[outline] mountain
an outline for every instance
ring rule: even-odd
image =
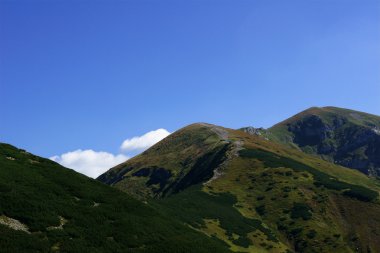
[[[36,156],[7,144],[0,143],[0,251],[4,253],[33,252],[59,252],[64,253],[103,252],[128,252],[132,253],[155,252],[206,252],[229,252],[224,243],[214,238],[208,237],[184,225],[162,210],[157,210],[150,205],[139,201],[118,190],[63,167],[52,161]]]
[[[177,131],[141,154],[111,169],[99,177],[100,181],[115,187],[149,203],[158,210],[162,210],[190,227],[207,235],[224,241],[230,250],[237,252],[269,252],[273,253],[308,252],[380,252],[380,202],[379,197],[380,181],[375,178],[370,178],[355,170],[351,170],[271,140],[266,137],[266,131],[258,130],[261,134],[252,134],[208,124],[201,123],[191,125]]]
[[[275,125],[267,130],[266,135],[268,138],[301,150],[307,153],[319,155],[323,159],[340,165],[358,170],[368,175],[375,176],[380,176],[380,117],[378,116],[351,110],[333,107],[313,107],[302,112],[286,120]]]
[[[212,177],[214,173],[214,169],[221,165],[226,158],[232,146],[228,140],[223,139],[224,131],[211,125],[202,123],[191,125],[172,134],[140,155],[133,158],[128,161],[117,166],[102,175],[97,179],[102,182],[112,185],[122,190],[127,189],[129,193],[138,198],[166,196],[180,191],[190,186],[201,183]]]

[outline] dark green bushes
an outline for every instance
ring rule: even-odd
[[[343,192],[343,195],[353,198],[359,199],[359,200],[368,202],[373,200],[377,198],[378,195],[377,192],[372,191],[367,188],[360,186],[356,186],[352,187],[348,190]]]
[[[161,209],[177,218],[194,227],[200,227],[205,226],[204,219],[209,219],[218,220],[221,226],[229,235],[236,234],[242,237],[246,237],[247,233],[257,230],[262,231],[268,238],[268,240],[277,241],[277,239],[271,231],[263,226],[261,220],[251,219],[247,218],[241,215],[239,211],[234,206],[237,201],[235,196],[227,193],[212,195],[206,193],[202,191],[200,186],[194,186],[178,194],[172,196],[168,198],[153,202],[160,209]]]
[[[294,203],[293,207],[291,211],[291,218],[293,219],[302,218],[303,220],[307,220],[311,219],[312,216],[311,207],[304,203]]]
[[[314,239],[316,237],[317,233],[316,231],[312,229],[313,230],[311,230],[305,235],[310,239]]]
[[[265,212],[265,207],[266,206],[262,205],[255,208],[255,209],[257,213],[261,216],[265,215],[266,211]]]
[[[372,201],[378,197],[378,193],[377,192],[362,186],[355,185],[340,181],[336,178],[331,176],[312,167],[289,158],[277,155],[273,153],[266,151],[258,149],[244,149],[239,151],[240,157],[253,158],[258,159],[264,163],[264,166],[272,168],[283,167],[290,168],[298,172],[307,172],[313,175],[315,181],[314,184],[318,187],[323,186],[326,188],[339,191],[346,190],[342,193],[349,197],[356,198],[362,201]]]
[[[4,225],[0,225],[0,252],[5,253],[32,252],[51,252],[53,247],[58,247],[60,253],[73,253],[92,252],[96,253],[119,252],[143,253],[174,252],[228,252],[227,248],[220,241],[210,238],[191,229],[164,213],[159,213],[148,205],[142,203],[115,189],[60,166],[54,162],[25,153],[9,145],[0,144],[0,214],[16,219],[28,226],[32,234],[10,229]],[[67,222],[62,229],[48,229],[48,227],[60,225],[60,216],[65,218]],[[16,160],[10,160],[5,157],[11,157]],[[95,201],[100,205],[94,206]]]
[[[251,244],[252,243],[251,240],[246,237],[240,237],[232,242],[235,243],[233,244],[246,248],[248,248]]]

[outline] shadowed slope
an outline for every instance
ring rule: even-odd
[[[378,116],[351,110],[333,107],[322,107],[324,108],[313,107],[298,114],[268,129],[269,134],[269,138],[289,146],[298,148],[307,153],[316,154],[326,160],[351,168],[356,169],[368,175],[376,176],[380,174],[380,117]]]

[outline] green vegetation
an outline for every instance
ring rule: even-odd
[[[343,192],[344,195],[354,198],[356,198],[362,201],[371,201],[377,198],[378,197],[378,193],[367,188],[360,186],[353,186],[348,190]]]
[[[211,129],[211,125],[203,124],[193,124],[177,131],[142,154],[131,159],[111,169],[102,175],[98,177],[98,181],[112,185],[140,199],[145,199],[149,197],[162,197],[169,196],[185,189],[190,186],[198,184],[208,180],[213,176],[213,170],[221,164],[225,159],[225,154],[230,147],[228,142],[224,141]],[[159,169],[169,176],[159,182],[155,181],[153,173],[143,173],[152,169]]]
[[[165,199],[153,202],[157,207],[157,209],[164,210],[180,220],[181,220],[195,228],[200,229],[205,227],[205,219],[219,220],[220,227],[226,231],[227,235],[231,236],[235,234],[239,236],[238,242],[245,242],[247,241],[246,237],[248,233],[258,230],[265,234],[270,241],[277,242],[278,240],[271,231],[263,226],[261,220],[247,218],[243,216],[239,212],[234,206],[237,202],[236,197],[228,193],[218,194],[211,195],[202,191],[201,190],[200,186],[194,186],[182,192]]]
[[[243,237],[241,235],[238,239],[234,240],[233,241],[234,244],[240,246],[245,247],[243,248],[248,248],[251,244],[252,243],[251,240],[250,241],[247,237]]]
[[[4,224],[0,224],[0,248],[2,253],[33,252],[103,252],[191,252],[229,252],[224,244],[216,239],[208,237],[185,226],[163,213],[159,213],[149,206],[140,202],[117,190],[65,168],[51,161],[30,154],[6,144],[0,144],[0,216],[12,218],[27,226],[28,231],[17,231]]]
[[[340,253],[353,252],[357,247],[368,248],[375,252],[380,250],[376,242],[380,240],[380,225],[377,218],[380,213],[377,184],[363,174],[323,161],[317,157],[305,154],[295,149],[290,149],[271,141],[239,131],[205,124],[200,124],[184,128],[139,156],[109,171],[106,175],[111,175],[116,171],[121,171],[115,179],[119,181],[114,186],[127,192],[140,192],[144,198],[151,196],[150,204],[164,215],[168,215],[211,237],[223,240],[233,252],[259,252],[282,253],[295,251],[308,253],[323,252],[333,252]],[[164,168],[172,173],[166,189],[175,189],[186,176],[194,184],[183,184],[179,191],[171,191],[167,194],[149,195],[148,177],[138,182],[133,174],[145,168]],[[354,231],[359,235],[354,244],[348,241]],[[205,178],[201,172],[209,173]],[[349,228],[341,224],[350,224]]]
[[[261,216],[265,215],[265,205],[261,205],[255,208],[255,209],[257,213]]]
[[[312,229],[305,235],[310,239],[314,239],[316,237],[317,233],[314,229]]]
[[[315,182],[315,186],[323,186],[329,189],[338,190],[347,190],[343,194],[350,197],[356,198],[363,201],[371,201],[375,200],[378,196],[377,192],[362,186],[355,185],[340,181],[336,178],[329,175],[321,171],[292,159],[286,157],[280,156],[270,152],[258,149],[244,149],[239,152],[240,156],[244,158],[254,158],[259,160],[263,162],[266,167],[274,168],[283,167],[290,168],[298,172],[307,172],[313,175]]]
[[[304,203],[294,203],[294,205],[291,211],[291,218],[293,219],[302,218],[303,220],[307,220],[311,219],[312,215],[312,212],[311,207]]]

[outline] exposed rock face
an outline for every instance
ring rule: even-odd
[[[30,234],[29,229],[26,225],[22,223],[18,220],[8,217],[4,215],[1,215],[0,218],[0,224],[7,226],[12,229],[17,230],[23,231]]]
[[[266,130],[263,128],[257,128],[250,126],[248,127],[242,128],[241,130],[252,135],[262,135],[262,133]]]
[[[245,127],[238,130],[240,130],[252,135],[258,136],[262,137],[267,140],[269,139],[268,136],[268,131],[265,129],[261,127],[260,128],[256,128],[251,126],[247,126],[249,127]]]
[[[294,134],[294,142],[298,144],[300,147],[307,146],[312,146],[321,144],[325,140],[333,135],[333,130],[331,126],[324,124],[322,120],[317,116],[313,115],[302,121],[299,121],[294,124],[293,125],[289,124],[288,130]]]
[[[286,144],[292,143],[297,145],[300,149],[306,152],[320,155],[325,159],[350,168],[356,169],[366,174],[373,176],[380,176],[380,117],[359,112],[338,108],[326,107],[324,108],[311,108],[269,129],[270,133],[277,137],[277,140]]]
[[[368,128],[354,125],[348,123],[344,123],[344,119],[338,117],[333,120],[333,125],[323,121],[319,116],[313,115],[303,120],[289,125],[288,130],[294,134],[294,142],[302,149],[308,146],[313,148],[319,154],[329,156],[337,163],[346,167],[357,169],[369,175],[380,175],[380,135]]]

